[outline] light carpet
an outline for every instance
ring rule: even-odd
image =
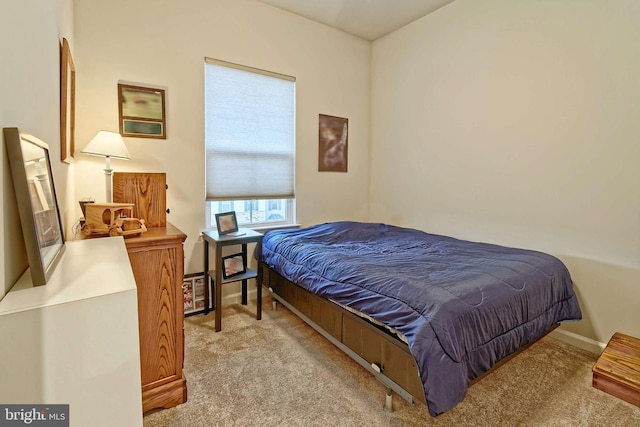
[[[591,384],[591,369],[598,356],[549,337],[544,338],[470,387],[464,400],[452,410],[435,418],[431,417],[423,404],[411,405],[394,393],[392,413],[384,411],[385,387],[364,369],[280,304],[275,311],[271,309],[271,296],[264,296],[263,320],[255,321],[255,304],[223,306],[222,332],[214,332],[214,313],[185,318],[185,372],[188,388],[188,402],[173,408],[150,411],[144,418],[144,426],[471,426],[640,426],[640,408],[593,388]]]

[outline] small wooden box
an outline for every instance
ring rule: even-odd
[[[640,340],[636,338],[620,333],[615,333],[602,354],[592,369],[593,377],[593,387],[615,396],[635,405],[640,406]]]

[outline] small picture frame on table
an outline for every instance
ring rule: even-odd
[[[222,258],[223,267],[222,272],[223,278],[226,279],[246,273],[246,268],[243,253],[238,253],[236,254],[230,255]]]
[[[227,212],[215,214],[217,230],[219,235],[225,235],[237,232],[238,230],[236,215],[235,211],[230,211],[232,212]]]

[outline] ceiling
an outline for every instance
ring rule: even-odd
[[[455,0],[257,0],[293,13],[371,41],[379,38],[404,26],[409,23],[430,13]]]

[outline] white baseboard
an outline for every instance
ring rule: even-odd
[[[590,352],[597,354],[601,354],[606,347],[606,343],[602,343],[582,336],[574,333],[557,328],[548,335],[559,340],[566,343]]]
[[[236,293],[223,294],[222,302],[222,306],[230,304],[241,304],[242,298],[242,292],[234,292]],[[247,295],[248,301],[255,300],[257,296],[256,288],[252,289],[248,289]],[[264,289],[263,294],[264,296]]]

